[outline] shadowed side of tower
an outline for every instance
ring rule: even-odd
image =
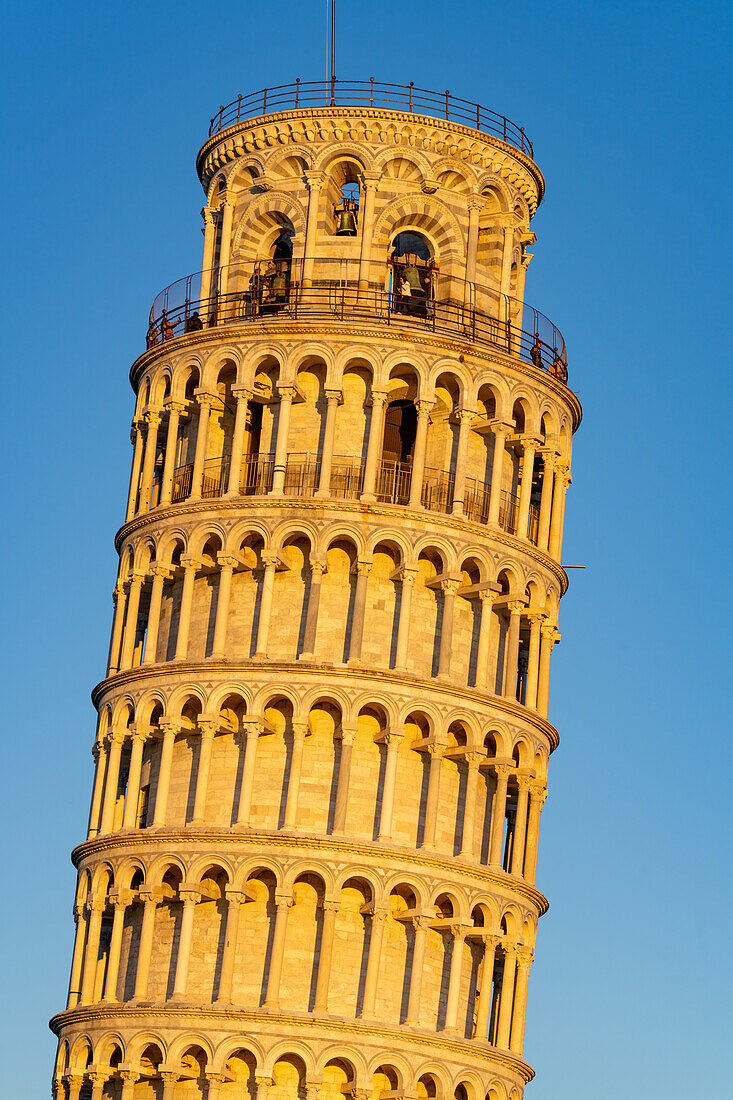
[[[520,1096],[533,1071],[523,1059],[525,1009],[537,924],[548,903],[535,885],[540,818],[556,731],[548,720],[550,661],[566,577],[560,563],[565,496],[580,405],[568,386],[565,347],[558,329],[523,300],[531,220],[545,186],[522,129],[472,103],[373,83],[330,87],[300,83],[223,107],[196,162],[206,198],[202,271],[169,286],[152,303],[145,353],[133,364],[133,461],[125,522],[116,539],[120,556],[107,674],[92,695],[99,714],[89,835],[77,848],[76,934],[67,1007],[51,1021],[60,1042],[52,1087],[63,1100],[336,1100],[347,1092],[363,1099],[509,1100]]]

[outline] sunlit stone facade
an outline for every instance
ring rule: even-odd
[[[560,563],[565,495],[580,406],[567,384],[564,346],[557,330],[523,302],[531,217],[542,197],[543,179],[521,139],[415,109],[340,105],[294,106],[215,121],[197,162],[205,194],[203,272],[171,286],[153,304],[146,351],[133,365],[132,473],[126,517],[116,541],[120,559],[107,674],[92,695],[99,714],[89,835],[77,848],[76,934],[67,1007],[51,1023],[60,1040],[52,1087],[63,1100],[278,1100],[517,1099],[533,1072],[523,1059],[525,1009],[537,924],[548,903],[535,885],[540,818],[556,731],[547,720],[550,664],[566,577]]]

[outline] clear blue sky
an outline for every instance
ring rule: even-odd
[[[561,610],[562,642],[554,657],[551,715],[561,731],[543,822],[538,883],[550,896],[531,976],[526,1051],[539,1076],[526,1095],[551,1100],[728,1097],[731,989],[730,773],[730,580],[723,562],[730,536],[730,187],[733,165],[729,139],[731,6],[723,3],[410,3],[341,4],[338,75],[419,84],[477,100],[525,126],[549,186],[534,225],[539,237],[527,281],[527,298],[554,319],[567,337],[572,382],[585,406],[567,509],[565,561],[580,565]],[[88,692],[104,672],[115,570],[113,536],[121,518],[130,460],[128,368],[143,346],[149,300],[163,285],[200,267],[202,198],[194,169],[194,156],[217,106],[243,91],[324,74],[324,3],[235,4],[31,2],[10,2],[0,38],[4,144],[3,375],[4,419],[3,670],[6,674],[1,805],[6,822],[3,1031],[6,1096],[47,1097],[55,1044],[45,1022],[64,1002],[72,944],[70,848],[83,837],[89,800],[94,719]]]

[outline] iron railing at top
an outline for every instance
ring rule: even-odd
[[[302,81],[298,78],[294,83],[282,85],[239,96],[229,104],[222,105],[210,121],[209,137],[243,120],[283,111],[334,106],[374,107],[401,110],[449,120],[496,137],[533,157],[533,146],[525,134],[524,129],[503,116],[476,103],[454,96],[447,90],[443,92],[432,91],[416,86],[414,82],[404,85],[374,81]]]
[[[312,279],[304,285],[304,260],[295,260],[284,266],[279,274],[268,275],[266,261],[243,261],[178,280],[156,296],[149,315],[148,346],[188,333],[220,325],[272,320],[369,320],[388,325],[409,328],[416,326],[479,344],[487,344],[517,357],[567,383],[567,357],[563,335],[547,317],[527,304],[478,284],[471,283],[434,269],[427,294],[404,296],[399,288],[392,289],[389,265],[372,264],[368,285],[359,287],[358,260],[313,259]]]

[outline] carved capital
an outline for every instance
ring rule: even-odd
[[[218,553],[216,559],[218,565],[223,568],[231,568],[233,571],[241,563],[239,559],[233,555],[224,553]]]
[[[539,803],[540,809],[543,806],[548,794],[547,788],[541,784],[530,784],[530,795],[532,802]]]

